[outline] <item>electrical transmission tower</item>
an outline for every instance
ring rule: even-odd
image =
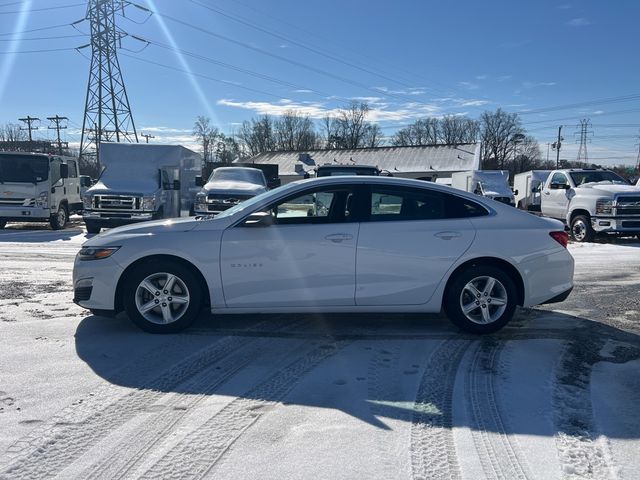
[[[128,35],[116,26],[116,12],[123,12],[130,2],[123,0],[89,0],[85,19],[90,22],[91,38],[91,60],[82,131],[80,157],[99,163],[98,148],[100,141],[131,142],[139,142],[116,51],[121,45],[121,38]]]
[[[593,131],[588,129],[592,126],[591,125],[590,119],[584,119],[580,121],[580,145],[577,158],[577,161],[582,162],[588,163],[587,143],[589,140],[589,135],[593,135]]]

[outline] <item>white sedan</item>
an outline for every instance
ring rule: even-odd
[[[214,314],[305,312],[445,312],[452,322],[465,331],[485,334],[502,328],[512,317],[517,305],[524,306],[563,301],[572,290],[574,262],[566,247],[568,237],[561,222],[534,216],[488,199],[429,182],[383,177],[345,176],[320,178],[296,182],[256,196],[216,216],[151,222],[112,229],[85,242],[76,259],[73,276],[75,302],[97,314],[125,311],[137,326],[152,333],[176,332],[189,326],[205,306]]]

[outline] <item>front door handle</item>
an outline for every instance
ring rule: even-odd
[[[325,237],[326,240],[329,240],[335,243],[340,243],[340,242],[353,239],[353,235],[344,233],[338,233],[334,234],[330,234],[326,236]]]
[[[450,231],[445,231],[434,234],[434,236],[443,240],[450,240],[454,238],[458,238],[462,236],[460,232]]]

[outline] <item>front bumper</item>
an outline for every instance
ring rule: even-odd
[[[106,212],[86,211],[83,212],[83,219],[86,223],[90,223],[100,227],[109,228],[126,225],[133,223],[148,221],[156,219],[157,215],[153,212]]]
[[[119,279],[124,269],[111,257],[99,260],[81,261],[76,257],[73,271],[74,303],[88,309],[109,310],[116,310],[115,299],[116,287]]]
[[[0,220],[17,222],[32,221],[36,222],[45,221],[49,221],[51,213],[49,208],[25,206],[2,206],[0,209]]]
[[[599,233],[628,233],[633,234],[640,233],[640,216],[629,216],[625,217],[619,216],[614,217],[612,216],[598,216],[591,218],[592,229]]]

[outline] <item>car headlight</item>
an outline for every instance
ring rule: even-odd
[[[611,199],[598,199],[596,202],[596,211],[595,209],[596,214],[612,214],[613,203]]]
[[[90,196],[83,196],[82,201],[83,199],[83,205],[84,209],[91,209],[92,207],[92,197]]]
[[[109,257],[115,253],[120,247],[82,247],[78,254],[79,259],[84,261],[91,260],[95,260],[104,259]]]
[[[142,209],[146,211],[155,211],[156,203],[156,199],[154,196],[148,197],[144,196],[143,199],[142,205]]]
[[[206,208],[206,198],[207,198],[206,194],[200,193],[199,192],[196,196],[195,201],[196,207],[202,208]]]
[[[36,199],[36,204],[38,207],[47,208],[48,206],[48,191],[44,191],[40,193]]]

